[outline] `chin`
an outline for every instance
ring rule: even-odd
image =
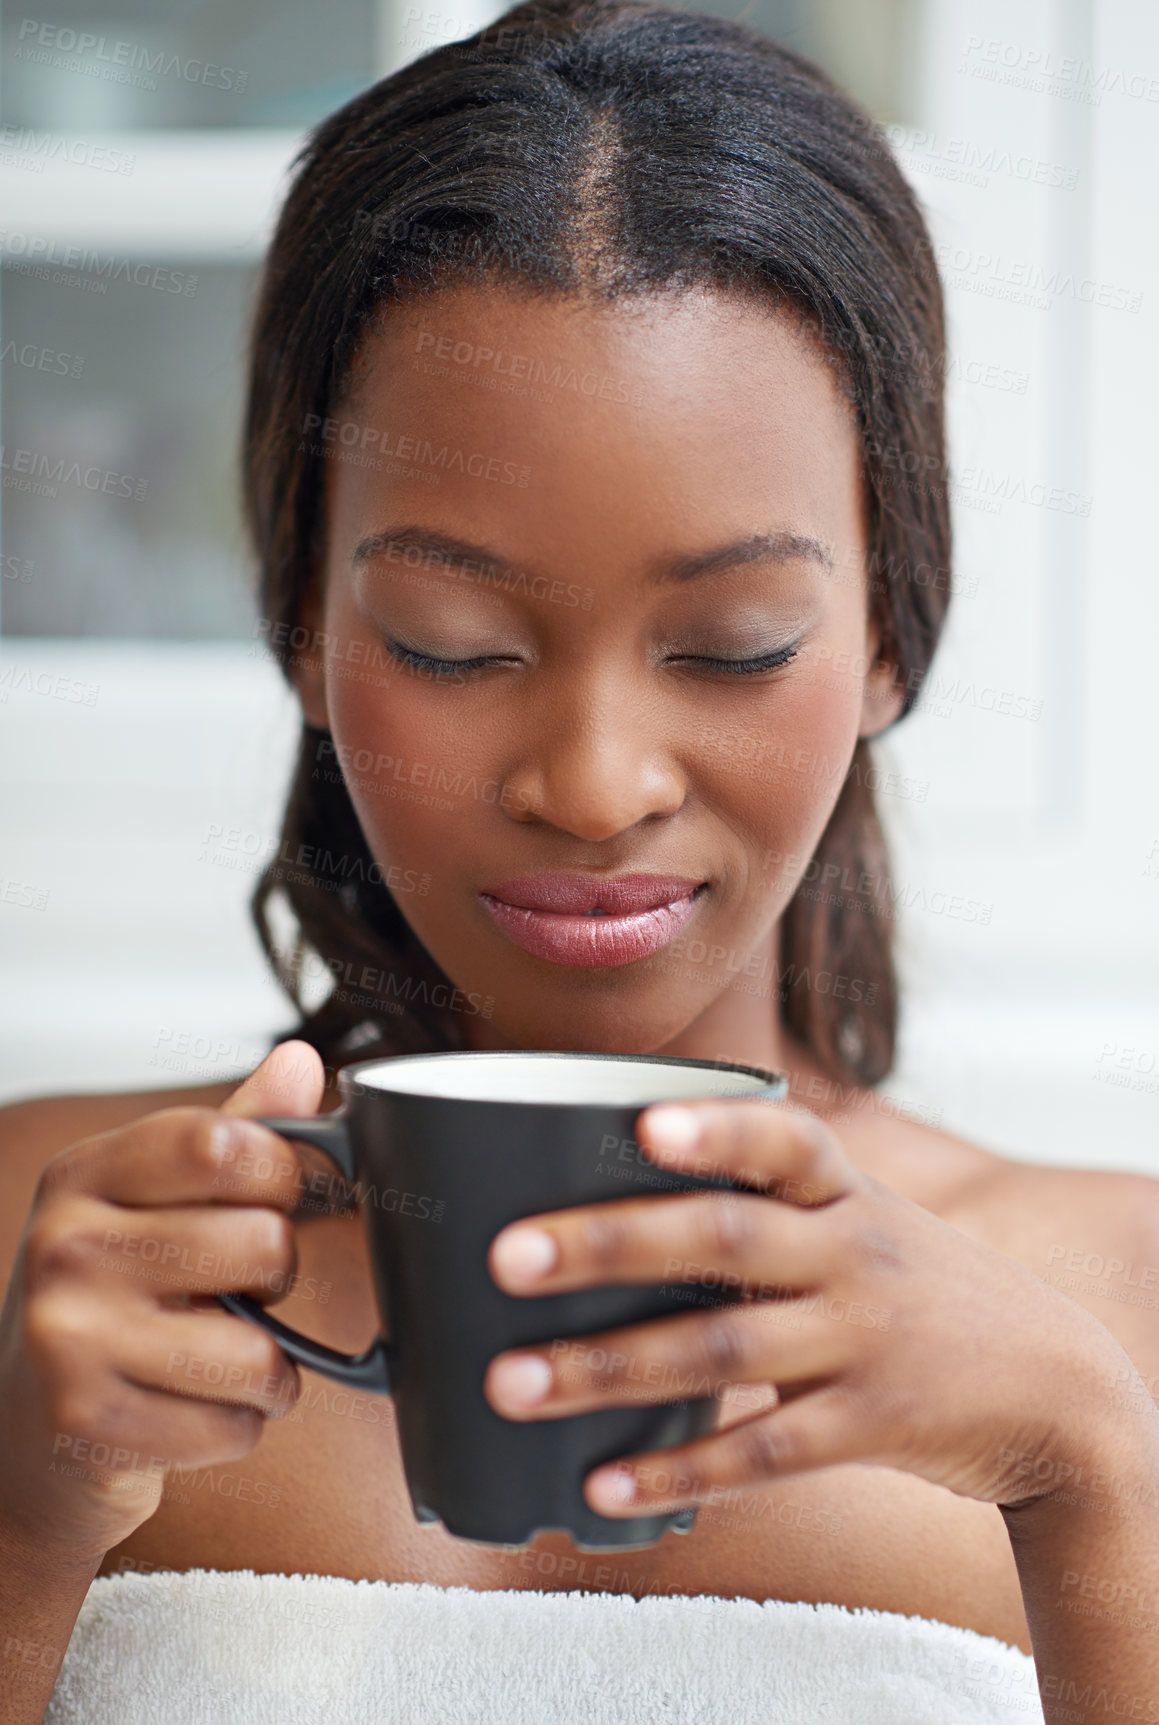
[[[690,1003],[686,1012],[674,1012],[672,1001],[634,1004],[606,999],[585,1001],[578,990],[557,1002],[525,1001],[516,1009],[505,1012],[496,1007],[488,1024],[515,1048],[553,1052],[578,1052],[646,1054],[659,1052],[683,1032],[698,1014],[701,1005]]]

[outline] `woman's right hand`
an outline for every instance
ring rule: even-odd
[[[155,1513],[168,1465],[202,1466],[240,1458],[256,1446],[267,1420],[290,1411],[300,1391],[299,1373],[270,1336],[215,1304],[214,1293],[242,1290],[268,1302],[282,1294],[297,1264],[290,1219],[316,1161],[246,1116],[316,1114],[324,1089],[322,1061],[309,1045],[296,1041],[279,1045],[219,1109],[184,1107],[164,1110],[75,1144],[45,1165],[21,1241],[0,1320],[0,1520],[50,1545],[102,1555]]]

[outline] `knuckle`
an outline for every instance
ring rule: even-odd
[[[81,1390],[65,1390],[55,1400],[51,1409],[57,1431],[76,1439],[87,1439],[94,1442],[118,1439],[125,1431],[129,1416],[128,1408],[121,1402],[92,1388]]]
[[[255,1243],[255,1249],[264,1265],[287,1273],[294,1269],[296,1262],[296,1247],[293,1227],[286,1215],[272,1209],[263,1209],[256,1214],[251,1226]]]
[[[91,1345],[93,1319],[90,1307],[73,1299],[42,1293],[29,1299],[25,1306],[23,1318],[23,1341],[25,1354],[35,1366],[42,1369],[54,1367],[59,1355],[75,1344]]]
[[[622,1262],[628,1239],[628,1227],[625,1221],[607,1208],[588,1217],[583,1236],[583,1244],[594,1268],[600,1271],[614,1270]]]
[[[239,1365],[250,1375],[264,1378],[281,1376],[284,1363],[284,1357],[278,1344],[272,1336],[254,1326],[247,1326],[248,1334],[239,1341]]]
[[[751,1350],[750,1339],[746,1329],[733,1316],[720,1314],[702,1321],[696,1328],[696,1345],[700,1357],[698,1363],[700,1369],[710,1375],[733,1377],[742,1371],[749,1359]]]
[[[896,1378],[885,1380],[867,1373],[845,1385],[847,1399],[851,1399],[867,1424],[885,1425],[894,1430],[917,1433],[925,1423],[928,1416],[928,1407],[918,1387]]]
[[[25,1237],[23,1256],[26,1294],[32,1294],[55,1282],[66,1281],[78,1276],[91,1266],[95,1252],[100,1252],[100,1241],[71,1206],[58,1208],[37,1218],[31,1225]]]
[[[266,1423],[261,1413],[253,1408],[234,1405],[223,1405],[214,1409],[214,1427],[219,1436],[215,1437],[214,1448],[219,1452],[221,1459],[229,1459],[249,1453],[260,1442]]]
[[[801,1109],[790,1116],[790,1130],[788,1136],[788,1151],[792,1164],[791,1172],[802,1178],[816,1167],[829,1152],[831,1135],[829,1129],[817,1115]]]
[[[758,1418],[741,1427],[736,1437],[738,1460],[745,1476],[759,1478],[778,1471],[790,1459],[791,1447],[786,1435],[775,1418]]]
[[[74,1185],[84,1146],[78,1145],[62,1151],[49,1160],[40,1171],[35,1190],[34,1208],[39,1208]]]
[[[853,1202],[836,1206],[835,1231],[843,1261],[847,1265],[854,1262],[862,1271],[894,1271],[903,1267],[904,1255],[894,1231],[880,1217]]]
[[[221,1172],[221,1150],[228,1131],[228,1125],[223,1128],[222,1119],[216,1110],[202,1109],[174,1110],[179,1117],[179,1136],[180,1152],[186,1164],[196,1174],[211,1177]]]
[[[746,1256],[756,1242],[757,1230],[757,1213],[751,1199],[732,1193],[721,1193],[706,1196],[701,1219],[705,1247],[709,1252],[724,1259]]]
[[[95,1436],[98,1428],[97,1407],[91,1396],[68,1387],[50,1399],[47,1410],[53,1429],[58,1433],[81,1438]]]

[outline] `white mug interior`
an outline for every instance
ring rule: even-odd
[[[673,1064],[644,1057],[554,1053],[539,1054],[470,1052],[394,1057],[359,1068],[356,1081],[364,1087],[404,1094],[468,1101],[499,1101],[569,1105],[598,1104],[641,1107],[662,1101],[718,1096],[729,1097],[759,1096],[769,1099],[784,1093],[784,1079],[770,1081],[750,1072],[721,1070],[705,1063]]]

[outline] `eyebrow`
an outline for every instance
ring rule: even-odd
[[[801,559],[817,563],[827,574],[833,571],[833,553],[815,537],[781,529],[772,533],[757,534],[701,552],[686,554],[653,566],[651,577],[656,583],[683,583],[705,575],[723,573],[758,562],[783,563]],[[414,523],[382,530],[363,538],[353,550],[352,565],[356,568],[387,552],[392,546],[425,554],[429,561],[490,563],[503,568],[512,567],[511,561],[492,548]]]

